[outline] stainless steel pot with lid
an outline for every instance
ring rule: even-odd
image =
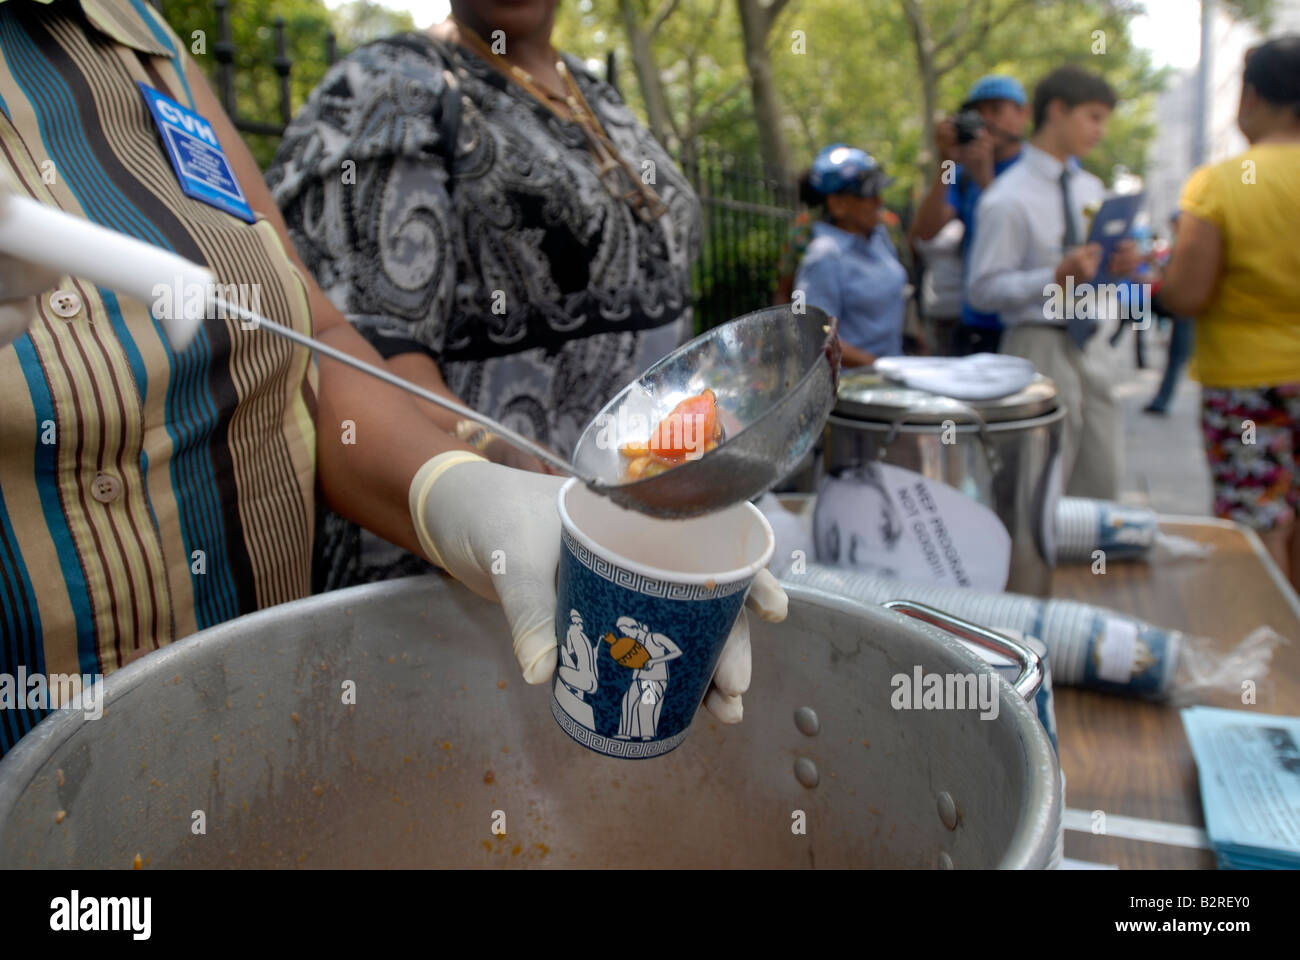
[[[993,400],[965,401],[896,385],[873,373],[853,373],[841,377],[836,406],[828,421],[824,444],[824,469],[831,476],[877,459],[950,485],[995,512],[1013,538],[1008,591],[1044,596],[1050,593],[1051,574],[1055,563],[1055,507],[1059,494],[1060,432],[1065,413],[1053,382],[1040,374],[1020,392]]]
[[[106,678],[104,716],[92,720],[73,710],[55,711],[0,761],[0,866],[130,868],[137,854],[149,867],[957,867],[1043,867],[1051,855],[1062,813],[1059,768],[1043,726],[1025,700],[1037,682],[1033,657],[1023,657],[1018,691],[949,635],[910,618],[927,612],[908,606],[909,616],[809,589],[789,587],[790,617],[779,626],[751,619],[754,667],[743,724],[728,728],[699,713],[683,746],[662,758],[632,763],[611,760],[573,744],[549,715],[549,687],[522,684],[500,608],[443,578],[430,576],[356,587],[272,608],[202,632],[149,655]],[[895,708],[893,677],[929,674],[993,678],[997,715],[984,720],[978,710]],[[204,833],[193,831],[197,810],[204,814]]]
[[[949,419],[959,422],[1002,422],[1033,419],[1052,412],[1059,406],[1054,382],[1040,374],[1025,388],[1009,396],[989,400],[965,401],[893,384],[877,374],[850,373],[841,377],[834,412],[840,416],[858,419],[894,421],[938,425]]]

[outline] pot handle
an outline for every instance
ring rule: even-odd
[[[1020,674],[1013,685],[1017,693],[1027,702],[1032,701],[1041,686],[1044,676],[1042,660],[1033,649],[1009,637],[940,611],[930,606],[906,600],[893,600],[881,604],[886,608],[922,621],[972,643],[1013,659],[1019,664]]]
[[[992,477],[997,475],[1000,468],[1000,462],[989,437],[987,423],[980,413],[974,408],[964,403],[949,398],[949,402],[953,404],[957,411],[971,418],[977,427],[983,451],[988,462]],[[914,411],[910,408],[900,411],[890,422],[889,429],[878,451],[878,456],[883,459],[889,447],[895,439],[901,425],[907,421]]]

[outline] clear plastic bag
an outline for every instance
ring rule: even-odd
[[[1219,651],[1212,639],[1184,635],[1173,682],[1168,692],[1170,703],[1179,706],[1200,702],[1212,694],[1235,694],[1241,696],[1243,703],[1253,703],[1269,692],[1268,675],[1274,648],[1289,641],[1267,625],[1255,629],[1229,651]]]

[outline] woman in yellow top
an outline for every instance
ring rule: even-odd
[[[1215,493],[1215,514],[1255,527],[1291,583],[1300,586],[1300,367],[1300,35],[1288,35],[1254,48],[1246,56],[1238,124],[1251,145],[1243,155],[1195,171],[1184,187],[1176,243],[1159,296],[1163,306],[1174,315],[1193,316],[1197,319],[1195,365],[1203,390],[1202,424]]]

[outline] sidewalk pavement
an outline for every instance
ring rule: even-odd
[[[1147,370],[1139,370],[1136,366],[1133,331],[1129,327],[1111,354],[1115,363],[1116,396],[1123,420],[1125,461],[1119,500],[1124,503],[1149,506],[1161,513],[1212,516],[1212,489],[1200,435],[1200,386],[1185,375],[1181,378],[1167,417],[1141,412],[1158,390],[1167,356],[1168,330],[1160,331],[1153,327],[1143,333]]]

